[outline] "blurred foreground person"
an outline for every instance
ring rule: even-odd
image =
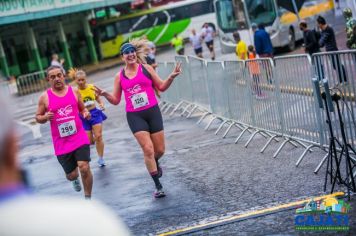
[[[90,202],[73,198],[64,198],[36,196],[31,193],[25,183],[22,173],[18,158],[18,139],[9,107],[6,105],[10,102],[0,95],[0,108],[2,112],[2,122],[0,122],[0,236],[70,236],[74,235],[79,236],[95,236],[99,235],[112,236],[119,236],[131,235],[122,222],[118,220],[114,213],[104,206],[96,202]]]

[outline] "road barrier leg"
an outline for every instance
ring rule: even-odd
[[[180,101],[175,108],[169,115],[172,116],[180,107],[184,102],[185,101]]]
[[[236,138],[235,143],[235,144],[238,143],[238,142],[241,138],[245,132],[249,130],[249,127],[247,127],[243,130],[242,131],[238,137]]]
[[[198,120],[197,124],[200,124],[207,116],[211,114],[210,112],[205,112],[199,120]]]
[[[279,154],[282,149],[287,143],[291,141],[288,137],[281,145],[275,153],[274,153],[273,157],[276,158]]]
[[[296,167],[298,167],[301,162],[304,158],[307,152],[314,146],[316,145],[313,144],[311,145],[310,145],[307,147],[306,148],[296,163]]]
[[[205,128],[206,132],[207,131],[215,119],[216,120],[223,120],[223,119],[217,116],[214,116],[212,119]]]
[[[327,153],[323,158],[322,160],[314,171],[314,174],[317,174],[320,169],[327,159],[329,155],[329,153]]]
[[[255,136],[259,133],[264,133],[262,132],[264,131],[258,130],[254,132],[246,143],[245,146],[245,148],[247,148],[249,144]]]
[[[223,128],[224,125],[230,123],[228,122],[233,122],[230,120],[224,120],[216,131],[215,134],[216,135],[217,135],[219,131]]]
[[[170,104],[169,104],[165,110],[164,112],[163,110],[163,113],[167,113],[168,115],[168,111],[172,108],[170,107],[174,107],[174,104],[172,103]]]
[[[187,105],[183,110],[180,115],[181,116],[185,115],[184,114],[188,109],[188,108],[192,106],[192,104],[188,103]]]
[[[190,118],[191,117],[193,113],[198,107],[199,106],[195,105],[194,106],[187,116],[187,118]]]
[[[278,141],[279,143],[279,140],[275,138],[279,136],[278,135],[274,135],[270,137],[265,145],[260,151],[260,153],[263,153],[265,150],[269,145],[272,141],[273,140],[275,139],[277,143]]]

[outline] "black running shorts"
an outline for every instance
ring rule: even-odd
[[[203,53],[202,52],[202,48],[203,47],[194,49],[196,55]]]
[[[210,40],[212,41],[206,42],[206,44],[207,46],[211,52],[214,50],[214,40]]]
[[[134,112],[127,112],[126,115],[128,124],[133,134],[140,131],[146,131],[152,134],[163,130],[163,121],[161,113],[159,108],[158,105],[155,106],[142,111]]]
[[[63,168],[66,174],[69,174],[77,168],[77,161],[86,161],[90,162],[91,161],[90,154],[90,146],[88,145],[84,145],[80,147],[72,152],[65,154],[57,156],[57,158],[59,162]]]

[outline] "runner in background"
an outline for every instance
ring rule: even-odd
[[[200,33],[196,33],[196,31],[197,30],[193,29],[191,30],[191,34],[189,38],[190,42],[192,45],[195,53],[197,57],[202,58],[203,58],[202,52],[203,54],[202,41],[203,41],[202,37]]]
[[[98,163],[100,167],[104,167],[106,164],[104,160],[104,144],[102,136],[103,127],[102,122],[107,119],[106,115],[103,112],[104,108],[104,104],[100,97],[96,95],[93,89],[94,85],[87,83],[86,73],[82,70],[74,69],[72,68],[68,74],[71,79],[75,80],[78,86],[78,90],[80,94],[85,107],[90,111],[91,117],[89,120],[82,117],[81,118],[84,128],[89,138],[91,144],[95,144],[98,156]],[[96,103],[99,105],[99,109],[96,107]]]
[[[211,58],[213,60],[215,60],[215,56],[214,43],[215,32],[213,28],[208,23],[204,23],[201,34],[206,44],[206,45],[210,52]]]
[[[184,55],[184,42],[183,37],[179,36],[177,35],[179,34],[175,34],[173,39],[171,41],[171,46],[173,46],[174,47],[177,54],[180,55]]]

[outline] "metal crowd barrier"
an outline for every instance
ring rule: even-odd
[[[42,91],[48,88],[48,83],[45,79],[45,72],[43,71],[33,73],[19,76],[16,80],[17,89],[18,91],[18,95],[24,95],[36,92]]]
[[[329,85],[332,91],[338,93],[341,97],[340,105],[342,110],[343,120],[345,124],[346,134],[349,143],[356,149],[356,126],[355,122],[356,116],[355,114],[356,104],[355,96],[356,92],[356,85],[355,81],[356,75],[356,50],[352,51],[345,51],[321,53],[313,55],[313,63],[315,66],[315,77],[321,80],[325,78],[328,79]],[[341,141],[341,134],[338,116],[335,108],[335,112],[331,113],[333,126],[336,127],[334,134]],[[330,135],[326,132],[327,139]]]
[[[326,118],[323,110],[319,108],[316,95],[313,89],[312,78],[316,77],[320,79],[327,78],[331,87],[335,87],[336,91],[343,97],[342,109],[348,140],[352,146],[356,147],[356,119],[355,114],[356,104],[355,100],[356,86],[355,80],[356,74],[356,51],[348,51],[316,54],[311,58],[307,55],[298,55],[277,57],[273,59],[261,59],[242,61],[208,62],[198,58],[181,56],[176,57],[176,61],[182,63],[183,74],[179,80],[175,80],[176,88],[167,91],[168,101],[170,101],[169,95],[175,97],[174,102],[178,104],[171,114],[181,109],[183,114],[191,108],[188,117],[190,117],[197,107],[202,107],[207,112],[199,119],[198,123],[207,117],[211,117],[206,130],[214,120],[220,120],[221,124],[215,133],[217,134],[224,126],[228,126],[223,135],[224,138],[233,127],[239,128],[240,133],[235,142],[239,141],[244,134],[251,133],[246,145],[246,148],[258,133],[269,140],[260,151],[263,152],[273,140],[277,142],[283,140],[273,156],[276,157],[287,143],[297,147],[301,145],[304,149],[296,164],[298,166],[308,152],[313,151],[313,147],[319,147],[326,151],[329,135],[325,122]],[[338,127],[337,116],[333,114],[333,126]],[[325,156],[316,171],[320,168],[328,156]],[[340,139],[339,128],[336,133]],[[162,77],[163,72],[159,72]]]

